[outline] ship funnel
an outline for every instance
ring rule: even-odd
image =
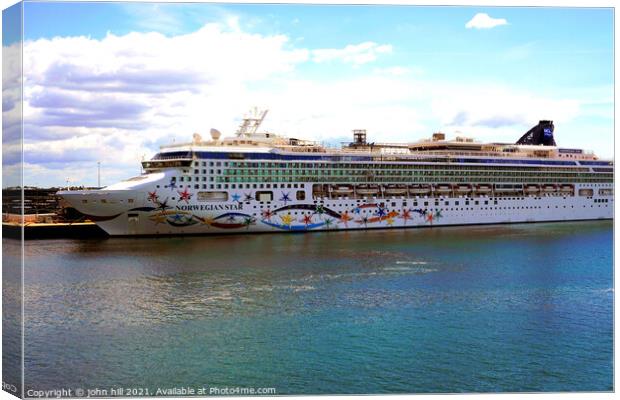
[[[221,132],[219,130],[212,128],[210,131],[211,138],[215,141],[219,140],[221,136]]]
[[[541,120],[537,125],[532,128],[521,137],[516,143],[518,145],[533,145],[556,146],[553,134],[554,128],[553,121],[549,120]]]

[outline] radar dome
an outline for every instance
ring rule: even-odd
[[[194,133],[193,135],[193,139],[194,143],[200,143],[202,140],[202,138],[200,134],[198,133]]]
[[[212,128],[210,131],[211,136],[213,140],[218,141],[221,136],[221,132],[216,129]]]

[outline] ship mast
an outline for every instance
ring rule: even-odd
[[[255,106],[250,112],[244,116],[243,120],[236,133],[237,137],[247,136],[251,136],[255,134],[263,121],[268,111],[269,110],[260,110]]]

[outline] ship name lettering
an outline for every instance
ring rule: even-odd
[[[224,204],[190,205],[177,205],[176,208],[183,211],[207,211],[228,210],[228,211],[235,210],[242,210],[244,205],[240,203],[238,204]]]

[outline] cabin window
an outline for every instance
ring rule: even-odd
[[[86,204],[88,201],[89,200],[83,199],[81,202],[84,204]]]
[[[128,201],[127,199],[128,203],[134,203],[134,199],[128,199]]]
[[[303,191],[297,191],[296,195],[296,199],[299,200],[305,200],[305,192]]]
[[[108,202],[106,201],[108,200],[104,199],[99,200],[102,202],[100,203],[104,203],[104,204]]]

